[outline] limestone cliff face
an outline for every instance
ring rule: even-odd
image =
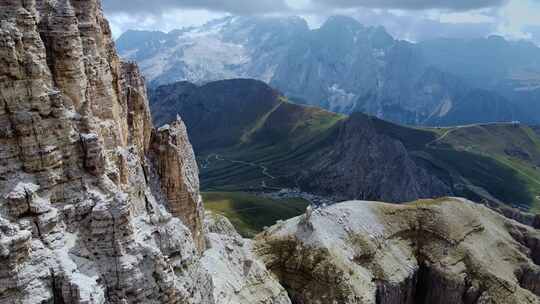
[[[204,236],[202,232],[203,222],[203,211],[202,200],[199,191],[199,173],[193,150],[189,141],[186,128],[182,120],[178,117],[176,122],[164,126],[160,128],[154,133],[152,141],[152,150],[155,162],[155,166],[160,179],[161,188],[167,199],[172,215],[181,218],[183,222],[190,228],[197,246],[200,251],[204,250]]]
[[[436,201],[422,201],[407,205],[394,205],[370,202],[348,202],[321,209],[310,210],[302,216],[277,225],[258,236],[256,248],[270,270],[276,274],[291,296],[293,303],[383,303],[388,304],[461,303],[465,304],[504,303],[540,303],[540,235],[539,231],[506,218],[487,208],[462,199],[447,198]]]
[[[101,12],[99,0],[7,0],[0,3],[0,303],[213,303],[212,283],[209,275],[200,263],[202,232],[202,215],[195,170],[191,174],[173,175],[153,168],[153,163],[148,161],[152,128],[144,81],[135,65],[120,62],[114,50],[109,27]],[[169,149],[166,155],[158,155],[158,163],[177,165],[193,156],[189,142],[185,139],[174,144],[184,146]],[[197,203],[191,208],[179,208],[177,198],[190,196]],[[174,179],[190,178],[186,187]],[[155,171],[161,174],[161,178],[152,176]]]

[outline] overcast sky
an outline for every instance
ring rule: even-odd
[[[414,41],[437,37],[481,37],[493,34],[499,34],[511,39],[528,39],[540,45],[540,0],[129,0],[103,0],[104,9],[116,37],[127,29],[138,29],[167,31],[193,25],[200,25],[210,20],[228,15],[298,15],[304,17],[313,28],[318,27],[330,15],[342,14],[354,17],[366,25],[384,25],[390,33],[399,38]]]

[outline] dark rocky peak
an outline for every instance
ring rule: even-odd
[[[249,79],[233,79],[208,83],[198,87],[188,82],[182,82],[157,88],[151,95],[151,104],[154,120],[159,126],[175,120],[177,113],[181,113],[190,133],[190,137],[196,149],[200,149],[236,143],[241,136],[246,126],[251,126],[254,120],[261,118],[277,106],[282,101],[280,92],[272,88],[263,82]]]
[[[326,21],[320,29],[312,31],[316,40],[323,44],[335,46],[341,45],[344,49],[344,51],[351,51],[358,47],[363,48],[386,49],[394,45],[395,39],[382,26],[374,27],[366,27],[353,18],[346,16],[332,16]]]
[[[193,92],[199,87],[197,85],[187,81],[182,81],[173,83],[160,86],[150,91],[151,100],[154,102],[161,102],[159,103],[167,102],[172,98],[183,98],[189,96]]]
[[[160,86],[152,90],[152,100],[155,102],[159,102],[166,98],[176,98],[180,95],[190,95],[196,92],[207,96],[220,95],[224,97],[231,95],[238,97],[238,103],[243,99],[248,99],[251,97],[260,96],[263,100],[265,96],[270,97],[274,97],[280,95],[280,93],[263,82],[258,80],[250,79],[231,79],[229,80],[223,80],[207,83],[203,85],[197,85],[188,81],[182,81]],[[226,98],[214,98],[215,101],[222,100],[226,100]]]
[[[274,89],[269,86],[265,83],[261,81],[253,79],[231,79],[229,80],[224,80],[212,82],[206,84],[200,87],[202,90],[219,91],[224,94],[248,94],[246,95],[256,94],[260,96],[277,96],[279,93]]]
[[[159,39],[164,39],[168,36],[166,33],[159,31],[130,30],[127,30],[117,39],[117,43],[123,47],[128,49],[134,47],[140,47],[140,42],[143,41],[153,42],[154,41],[159,41]]]
[[[332,16],[328,18],[324,24],[322,25],[321,30],[325,31],[329,30],[330,31],[347,29],[350,31],[356,31],[361,30],[366,28],[355,19],[351,17],[340,15],[335,15],[337,16]]]
[[[387,32],[385,28],[381,26],[377,26],[377,27],[370,28],[369,33],[370,40],[374,48],[384,49],[392,45],[395,41],[393,37]]]

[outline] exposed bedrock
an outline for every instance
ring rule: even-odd
[[[0,303],[15,304],[55,303],[66,304],[136,303],[213,304],[235,303],[290,304],[286,292],[253,254],[249,241],[241,239],[224,218],[204,228],[204,212],[199,191],[198,170],[185,127],[180,119],[166,128],[153,130],[144,81],[136,65],[121,62],[115,52],[108,23],[103,17],[100,0],[3,0],[0,6]],[[236,280],[230,286],[228,279]]]
[[[198,176],[199,172],[193,150],[189,141],[185,125],[180,118],[172,124],[163,126],[154,132],[152,139],[152,150],[155,162],[155,167],[160,178],[161,184],[161,189],[165,196],[168,202],[171,215],[181,218],[184,223],[190,228],[197,246],[202,253],[204,249],[203,221],[204,211],[199,190],[199,180]]]
[[[103,17],[100,1],[0,0],[0,290],[0,303],[213,303],[212,284],[209,274],[200,263],[201,248],[196,241],[203,237],[202,224],[193,229],[184,219],[203,216],[202,206],[183,211],[197,214],[171,213],[176,207],[168,198],[192,195],[198,198],[198,185],[188,194],[187,189],[176,187],[166,196],[161,194],[160,177],[150,176],[156,171],[148,160],[152,127],[144,82],[135,64],[121,63],[116,54],[107,21]],[[191,146],[186,138],[181,148],[190,151]],[[191,155],[177,154],[177,159]]]
[[[383,303],[388,304],[461,303],[465,304],[486,303],[540,303],[538,252],[539,231],[506,218],[487,208],[462,199],[447,198],[434,201],[422,201],[406,205],[394,205],[370,202],[348,202],[321,209],[317,209],[302,216],[277,225],[260,234],[256,240],[256,251],[288,291],[293,303]]]
[[[99,0],[0,0],[0,303],[33,304],[37,303],[90,304],[112,303],[223,304],[229,303],[284,304],[303,303],[538,303],[540,246],[538,231],[516,223],[480,206],[454,199],[400,206],[372,203],[346,203],[320,210],[278,225],[258,237],[255,242],[241,238],[226,219],[215,215],[205,217],[199,191],[198,171],[191,146],[182,119],[155,131],[152,126],[144,82],[135,64],[121,62],[115,52],[108,23],[104,18]]]

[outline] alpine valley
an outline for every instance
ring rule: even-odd
[[[212,82],[201,86],[185,82],[161,86],[151,93],[151,107],[156,123],[163,124],[176,120],[177,113],[184,119],[201,167],[202,189],[226,191],[276,191],[295,188],[337,201],[354,199],[402,202],[445,196],[459,196],[500,206],[508,205],[534,211],[540,211],[540,129],[516,123],[491,123],[442,128],[412,128],[391,123],[358,112],[348,116],[337,114],[315,107],[293,104],[284,96],[261,81],[241,79]]]

